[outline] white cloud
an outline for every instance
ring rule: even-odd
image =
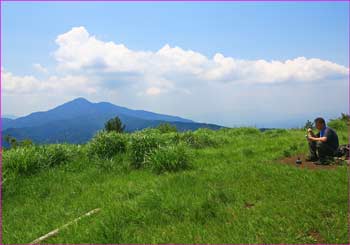
[[[80,75],[66,75],[61,77],[55,76],[51,76],[45,79],[41,80],[33,76],[18,76],[11,73],[2,68],[1,70],[2,82],[2,90],[4,94],[27,94],[48,93],[46,92],[55,93],[78,93],[80,92],[88,94],[92,93],[96,93],[96,89],[95,82],[93,79]]]
[[[41,90],[43,88],[42,87],[38,79],[33,76],[18,76],[11,74],[13,73],[8,72],[3,68],[1,68],[1,72],[2,88],[3,93],[30,93],[36,90],[37,89]]]
[[[279,83],[291,81],[296,82],[307,82],[346,77],[349,70],[345,67],[329,61],[314,58],[310,59],[302,57],[284,61],[249,60],[238,60],[231,57],[226,57],[219,53],[215,54],[211,59],[200,53],[166,45],[156,52],[146,51],[135,51],[128,48],[122,44],[117,44],[113,42],[106,42],[99,40],[94,36],[90,35],[84,27],[76,27],[57,37],[56,42],[59,46],[54,55],[60,68],[67,71],[85,71],[123,73],[129,73],[136,74],[149,86],[158,80],[166,81],[170,87],[176,88],[176,84],[185,80],[189,82],[197,81],[201,81],[237,83],[261,83],[265,84],[274,83]]]
[[[57,37],[56,41],[58,48],[54,53],[59,75],[55,75],[50,72],[45,73],[46,67],[36,63],[33,67],[42,72],[40,78],[31,75],[19,76],[2,69],[2,90],[6,104],[5,113],[22,114],[39,110],[43,107],[47,109],[76,97],[85,97],[94,101],[107,101],[124,106],[186,117],[199,121],[221,123],[231,126],[235,123],[254,122],[257,117],[274,119],[286,116],[288,112],[299,113],[301,108],[308,108],[313,104],[313,110],[325,113],[343,111],[347,98],[347,80],[348,68],[323,59],[299,57],[283,61],[249,60],[236,59],[219,53],[209,57],[194,51],[166,45],[155,51],[142,51],[132,50],[122,44],[103,41],[89,34],[84,27],[77,27]],[[328,100],[320,99],[319,94],[329,90],[336,91],[328,95]],[[18,104],[25,99],[32,102],[23,104]],[[277,83],[284,86],[268,86]],[[341,82],[333,83],[337,78]]]
[[[33,64],[33,66],[35,69],[36,70],[41,73],[46,73],[44,74],[48,73],[48,71],[45,67],[38,63],[34,63],[36,64]]]
[[[159,88],[155,87],[150,87],[152,88],[148,88],[146,91],[146,94],[149,95],[157,95],[161,93],[161,90]]]

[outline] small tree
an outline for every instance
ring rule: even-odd
[[[308,120],[307,119],[306,125],[305,123],[304,129],[308,129],[309,128],[314,129],[314,123]]]
[[[16,138],[9,135],[6,135],[4,138],[5,142],[7,142],[10,147],[10,148],[23,147],[32,146],[33,144],[33,143],[30,139],[18,140]]]
[[[347,122],[350,121],[350,115],[349,115],[345,113],[341,113],[340,119]]]
[[[105,123],[105,129],[107,132],[116,131],[118,133],[122,133],[125,129],[125,124],[124,126],[119,118],[120,117],[116,117],[109,120]]]
[[[11,148],[14,148],[18,146],[18,142],[17,142],[16,138],[13,137],[9,135],[6,135],[5,138],[5,143],[6,141]]]

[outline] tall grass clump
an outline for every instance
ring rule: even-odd
[[[42,169],[53,167],[67,162],[71,160],[77,152],[75,148],[68,145],[56,144],[51,145],[19,147],[4,151],[2,157],[3,169],[3,173],[4,183],[18,176],[24,176],[33,174],[37,172]]]
[[[163,147],[158,148],[146,157],[146,163],[155,173],[159,174],[165,172],[174,172],[191,168],[191,161],[190,163],[191,157],[189,151],[184,144],[179,144],[179,145]]]
[[[171,125],[170,123],[160,123],[162,124],[158,125],[157,129],[162,133],[178,132],[177,131],[177,129],[175,125]]]
[[[89,143],[88,146],[88,155],[91,156],[96,156],[102,159],[106,159],[111,158],[116,155],[120,153],[125,153],[127,148],[127,139],[125,135],[112,131],[111,132],[101,131],[96,134]]]
[[[149,154],[153,151],[160,147],[160,145],[164,144],[163,140],[159,135],[155,134],[136,133],[132,135],[130,147],[131,164],[133,167],[138,168],[142,167],[145,163],[146,158],[147,154]]]
[[[218,144],[218,142],[216,138],[208,133],[208,132],[203,131],[195,132],[188,131],[181,134],[180,135],[180,141],[183,142],[189,146],[198,149],[213,146],[217,146]]]
[[[349,128],[350,122],[350,121],[348,121],[344,119],[343,120],[337,119],[333,119],[328,122],[328,126],[334,129],[334,130],[341,131],[345,131]]]

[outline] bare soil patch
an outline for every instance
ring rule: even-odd
[[[312,230],[308,232],[308,235],[312,237],[313,239],[317,241],[317,243],[324,243],[325,241],[317,230]]]
[[[282,164],[286,164],[294,166],[300,168],[305,168],[314,170],[319,169],[334,169],[338,167],[340,165],[348,164],[349,166],[349,160],[342,160],[338,159],[334,161],[334,163],[327,165],[316,165],[315,163],[311,162],[307,162],[305,159],[306,156],[304,154],[300,154],[298,155],[297,155],[280,159],[278,162]],[[299,157],[301,161],[301,164],[297,164],[296,162]]]

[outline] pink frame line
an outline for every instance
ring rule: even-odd
[[[349,17],[348,22],[348,26],[350,29],[350,0],[99,0],[37,0],[0,0],[0,67],[2,67],[2,2],[349,2],[348,11]],[[4,244],[2,242],[2,139],[2,120],[0,120],[0,239],[0,244]],[[350,244],[350,185],[350,168],[348,164],[348,215],[347,219],[348,223],[348,243]],[[350,114],[350,73],[349,71],[348,78],[348,114]],[[0,119],[2,114],[2,95],[1,91],[2,85],[2,76],[0,76]],[[349,31],[348,42],[348,67],[350,71],[350,31]],[[348,142],[350,145],[350,136]],[[82,245],[89,245],[87,244],[79,244]],[[350,133],[350,126],[349,128],[349,135]],[[236,244],[239,245],[245,245],[243,244]],[[277,244],[270,244],[273,245],[279,245]]]

